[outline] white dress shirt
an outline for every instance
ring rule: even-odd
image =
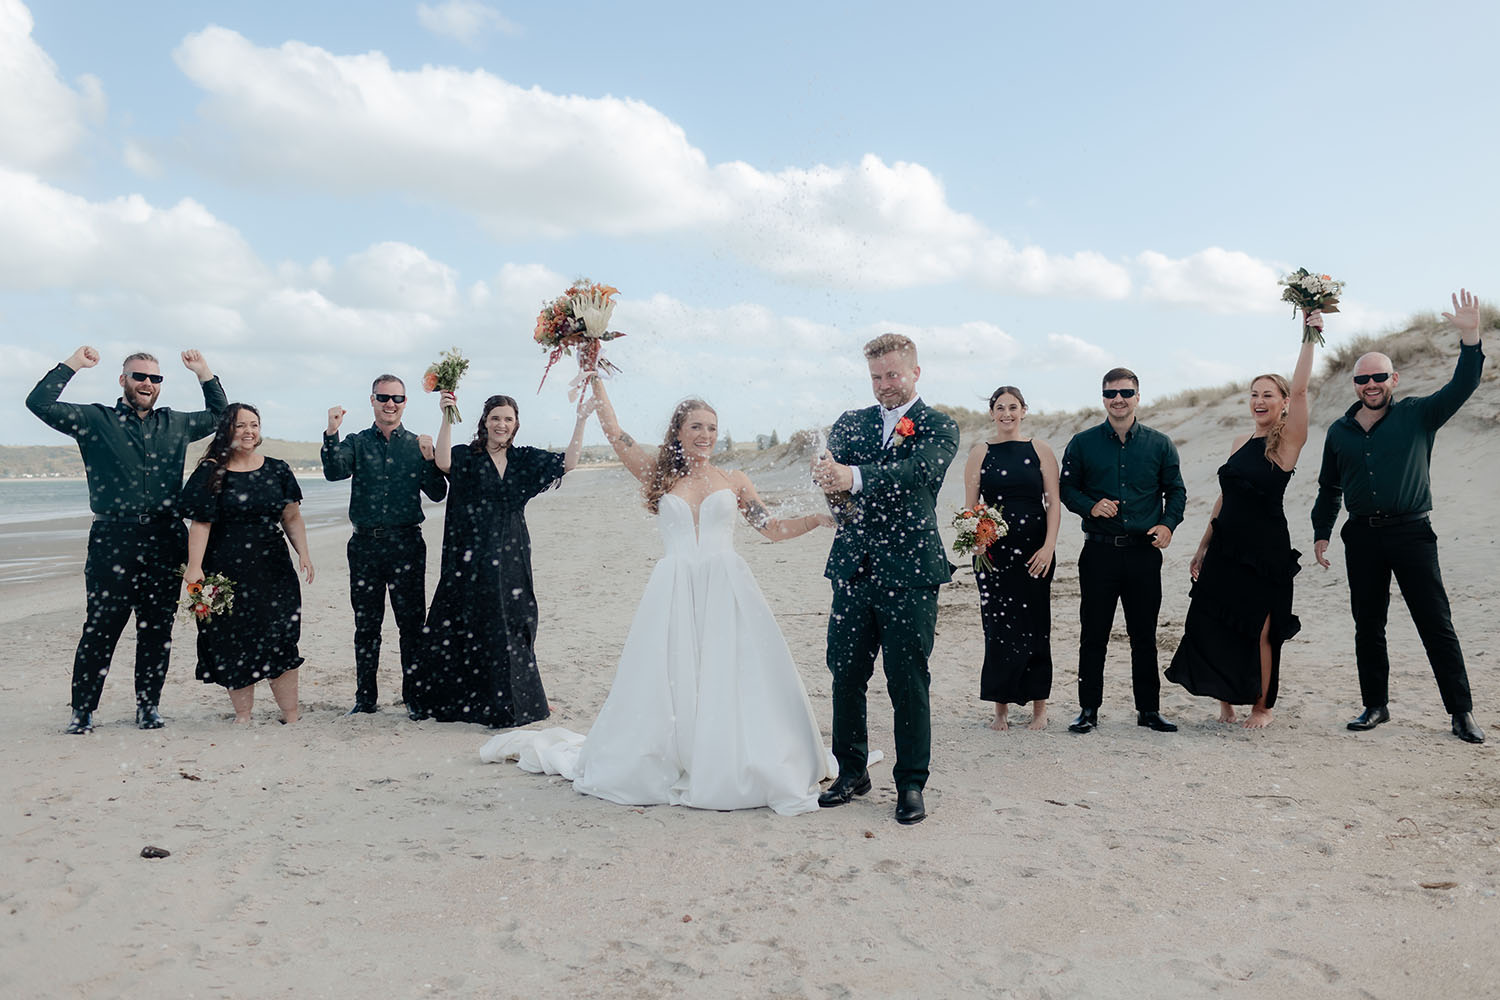
[[[901,406],[891,409],[882,408],[881,412],[882,422],[882,447],[887,448],[892,447],[895,426],[899,421],[915,403],[920,398],[915,396],[910,400]],[[856,465],[851,467],[852,471],[852,482],[851,493],[859,493],[862,488],[862,478],[859,467]]]

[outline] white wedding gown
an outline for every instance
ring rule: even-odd
[[[670,493],[660,500],[658,522],[666,553],[652,572],[624,645],[610,693],[587,737],[559,728],[515,731],[493,737],[481,749],[482,760],[493,762],[514,758],[527,771],[559,774],[572,780],[576,790],[621,804],[674,804],[717,810],[769,807],[782,815],[816,810],[820,782],[834,772],[790,651],[747,564],[733,549],[733,530],[739,514],[734,492],[724,488],[703,499],[696,528],[688,502]]]

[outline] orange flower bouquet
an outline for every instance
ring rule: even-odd
[[[620,332],[607,330],[615,304],[616,288],[580,277],[565,292],[543,307],[538,316],[534,331],[534,340],[550,354],[538,389],[539,393],[551,368],[564,355],[578,351],[579,373],[570,384],[569,399],[576,399],[580,392],[586,392],[589,379],[601,373],[607,376],[618,373],[620,369],[602,356],[603,342],[626,336]]]
[[[182,609],[190,614],[201,624],[220,614],[232,614],[234,595],[234,583],[222,574],[209,574],[201,581],[188,584],[186,588],[186,596],[181,603]]]
[[[963,509],[956,513],[952,524],[959,529],[953,548],[958,555],[972,555],[975,570],[994,571],[994,565],[987,553],[993,543],[1008,534],[1009,528],[1001,515],[1001,507],[990,507],[981,501],[970,508]]]
[[[438,362],[427,368],[422,381],[425,392],[442,391],[453,392],[469,366],[469,361],[462,356],[456,346],[443,353]],[[444,406],[445,418],[449,424],[461,422],[461,416],[456,406]]]

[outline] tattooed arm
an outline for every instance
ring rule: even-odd
[[[738,470],[730,473],[730,483],[737,497],[740,509],[749,524],[769,540],[778,541],[794,538],[818,527],[833,527],[834,521],[829,514],[822,512],[795,518],[781,519],[772,517],[746,474]]]
[[[647,482],[654,472],[655,456],[650,455],[636,442],[634,438],[621,428],[602,380],[595,378],[592,384],[600,426],[616,454],[629,472],[641,482]]]

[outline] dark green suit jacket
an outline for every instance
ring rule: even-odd
[[[848,580],[864,565],[877,583],[895,587],[937,586],[950,581],[952,568],[939,535],[936,508],[937,495],[958,448],[959,431],[955,421],[918,399],[906,413],[915,426],[915,434],[883,449],[880,406],[845,412],[832,426],[827,447],[835,461],[859,468],[863,487],[847,499],[848,511],[836,511],[840,519],[824,574],[830,580]]]

